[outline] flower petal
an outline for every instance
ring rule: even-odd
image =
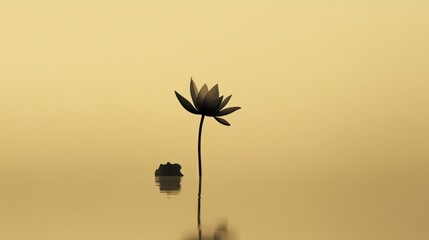
[[[217,116],[222,116],[230,114],[242,108],[240,107],[229,107],[231,108],[226,108],[218,112],[219,113],[215,115]]]
[[[207,104],[204,103],[203,105],[203,109],[205,113],[209,116],[215,116],[218,111],[220,103],[221,104],[223,97],[224,96],[222,96]]]
[[[220,123],[224,125],[229,126],[230,126],[230,123],[228,122],[224,119],[216,117],[213,117]]]
[[[212,109],[214,110],[210,111],[208,105],[214,101],[218,100],[219,96],[218,84],[217,86],[217,83],[214,87],[209,90],[204,99],[201,106],[200,111],[204,112],[205,113],[215,113],[217,109]],[[218,107],[220,103],[221,102],[219,102]]]
[[[215,86],[210,89],[206,95],[206,96],[204,100],[205,103],[209,103],[219,98],[219,93],[218,84],[215,85]]]
[[[181,105],[188,111],[194,114],[199,114],[199,113],[190,102],[178,93],[175,91],[176,96],[178,99]]]
[[[191,79],[190,87],[190,91],[192,99],[192,100],[195,106],[197,106],[197,100],[198,90],[192,78]]]
[[[202,88],[200,90],[197,96],[197,100],[196,107],[197,109],[201,109],[199,108],[201,107],[205,97],[208,92],[208,88],[206,84],[204,84]]]
[[[220,110],[225,107],[227,103],[228,103],[232,96],[231,94],[230,96],[229,96],[223,100],[223,101],[219,107],[218,111],[219,110]]]

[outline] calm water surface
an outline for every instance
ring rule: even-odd
[[[17,172],[8,173],[0,175],[0,238],[9,240],[108,239],[176,239],[181,240],[200,239],[342,239],[429,239],[429,192],[426,184],[419,186],[395,185],[379,182],[346,183],[338,182],[323,183],[291,181],[282,176],[250,176],[246,177],[224,176],[219,177],[205,176],[201,185],[202,197],[198,203],[198,177],[187,176],[177,179],[156,179],[151,175],[143,175],[135,170],[125,171],[107,171]]]

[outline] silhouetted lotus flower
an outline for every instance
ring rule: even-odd
[[[175,91],[176,96],[183,107],[188,111],[194,114],[209,116],[213,117],[220,123],[224,125],[231,126],[226,120],[218,117],[227,115],[241,108],[237,107],[224,108],[229,101],[232,96],[232,94],[223,100],[223,96],[219,97],[219,93],[218,84],[209,90],[205,83],[199,92],[194,82],[191,77],[190,89],[192,100],[194,104],[193,106],[190,102],[177,92]]]
[[[202,115],[200,123],[198,145],[199,167],[199,176],[203,175],[202,174],[201,165],[201,152],[200,148],[201,144],[201,135],[203,122],[205,116],[209,116],[213,117],[220,123],[227,126],[231,125],[224,119],[219,116],[224,116],[232,113],[241,108],[239,107],[234,107],[224,108],[231,98],[233,96],[231,95],[223,99],[223,95],[219,97],[219,93],[218,84],[209,90],[205,83],[199,92],[194,82],[191,77],[190,89],[193,105],[185,98],[177,92],[175,91],[176,96],[183,107],[188,111],[193,114]]]

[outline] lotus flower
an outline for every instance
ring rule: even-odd
[[[227,126],[230,126],[229,122],[219,116],[224,116],[232,113],[241,108],[239,107],[234,107],[224,108],[230,100],[232,95],[228,96],[224,100],[222,95],[219,98],[219,93],[218,84],[217,84],[209,90],[205,83],[199,92],[194,82],[191,77],[190,90],[193,104],[177,92],[175,91],[176,96],[181,104],[185,109],[191,113],[196,114],[202,116],[200,122],[198,142],[199,175],[202,176],[201,161],[201,136],[203,123],[205,116],[209,116],[213,117],[220,123]]]

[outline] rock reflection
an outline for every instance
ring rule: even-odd
[[[183,177],[177,176],[158,176],[156,177],[155,178],[155,182],[157,186],[159,186],[160,191],[161,193],[165,193],[168,195],[176,195],[180,193],[181,185],[181,178]]]

